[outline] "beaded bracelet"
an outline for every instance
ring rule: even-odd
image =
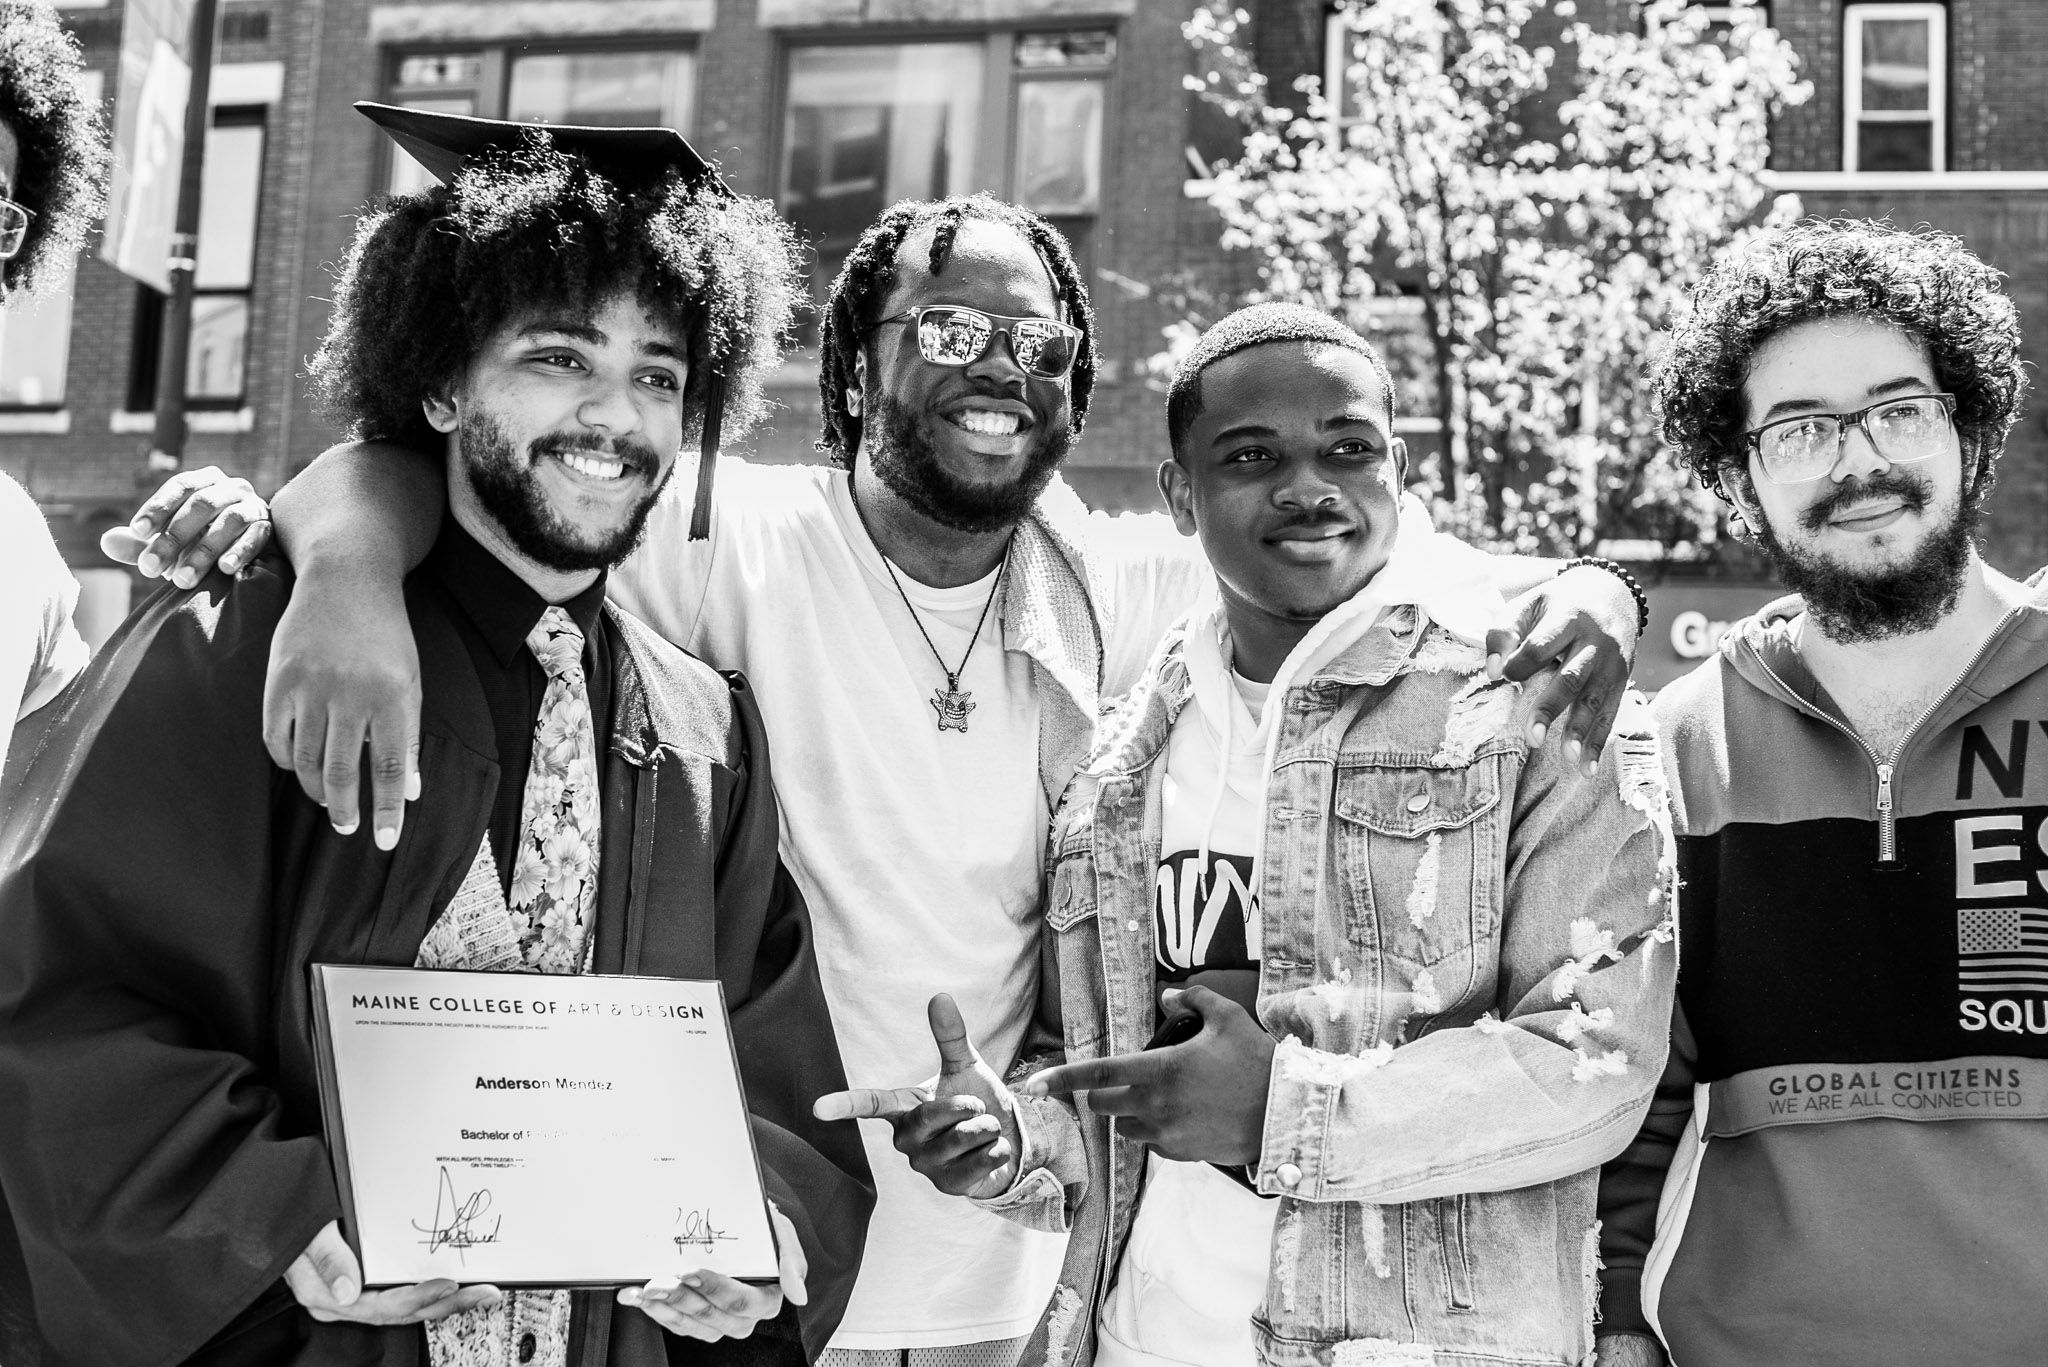
[[[1564,562],[1561,573],[1577,566],[1588,566],[1601,569],[1619,578],[1631,594],[1638,612],[1638,639],[1646,633],[1650,617],[1650,611],[1646,595],[1638,580],[1622,565],[1612,560],[1595,556],[1579,556]]]

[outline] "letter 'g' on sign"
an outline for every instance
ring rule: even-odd
[[[1712,654],[1732,624],[1727,621],[1710,620],[1705,614],[1696,610],[1689,610],[1677,614],[1673,619],[1670,630],[1670,643],[1675,654],[1684,659],[1703,659]]]

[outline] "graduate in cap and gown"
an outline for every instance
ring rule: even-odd
[[[802,1362],[823,1347],[845,1306],[873,1199],[855,1128],[813,1120],[810,1100],[845,1085],[801,894],[780,863],[766,740],[747,685],[680,652],[603,599],[606,570],[628,552],[695,436],[705,485],[720,426],[750,423],[800,285],[792,236],[765,203],[736,196],[669,130],[550,129],[359,105],[442,182],[367,213],[346,259],[312,382],[331,417],[352,434],[445,442],[451,507],[435,552],[406,585],[423,701],[411,808],[342,829],[264,749],[264,676],[272,633],[290,601],[290,568],[276,555],[147,601],[64,695],[0,829],[0,1357],[6,1367],[280,1364],[591,1367]],[[718,979],[723,986],[784,1265],[776,1287],[691,1272],[614,1292],[426,1284],[369,1291],[342,1234],[334,1164],[322,1134],[307,966],[315,962]]]

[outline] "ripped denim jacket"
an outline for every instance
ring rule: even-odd
[[[1672,848],[1659,760],[1646,706],[1632,697],[1593,778],[1571,769],[1555,744],[1531,750],[1523,737],[1534,694],[1485,677],[1482,654],[1401,608],[1285,697],[1259,884],[1264,932],[1257,1016],[1277,1040],[1256,1186],[1283,1199],[1255,1335],[1262,1360],[1279,1367],[1587,1363],[1597,1290],[1596,1169],[1634,1136],[1664,1062],[1675,974]],[[1166,739],[1190,691],[1179,639],[1170,637],[1146,678],[1104,729],[1054,822],[1047,926],[1068,1060],[1138,1051],[1155,1028],[1152,916]],[[1088,1367],[1096,1316],[1132,1224],[1145,1156],[1081,1098],[1019,1101],[1026,1153],[1018,1181],[983,1206],[1038,1228],[1070,1231],[1068,1258],[1052,1303],[1023,1359],[1027,1367]]]

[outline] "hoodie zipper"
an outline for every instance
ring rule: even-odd
[[[1815,714],[1854,741],[1870,759],[1876,770],[1876,811],[1878,822],[1878,863],[1881,868],[1897,865],[1896,818],[1894,808],[1894,786],[1897,773],[1896,759],[1908,749],[1923,725],[1949,701],[1995,645],[2019,609],[2012,609],[2004,614],[1961,671],[1939,697],[1921,713],[1902,738],[1890,757],[1881,756],[1864,738],[1851,727],[1821,709],[1806,704],[1803,709]],[[1749,640],[1743,642],[1760,666],[1785,695],[1796,703],[1803,703],[1798,694],[1788,687]]]

